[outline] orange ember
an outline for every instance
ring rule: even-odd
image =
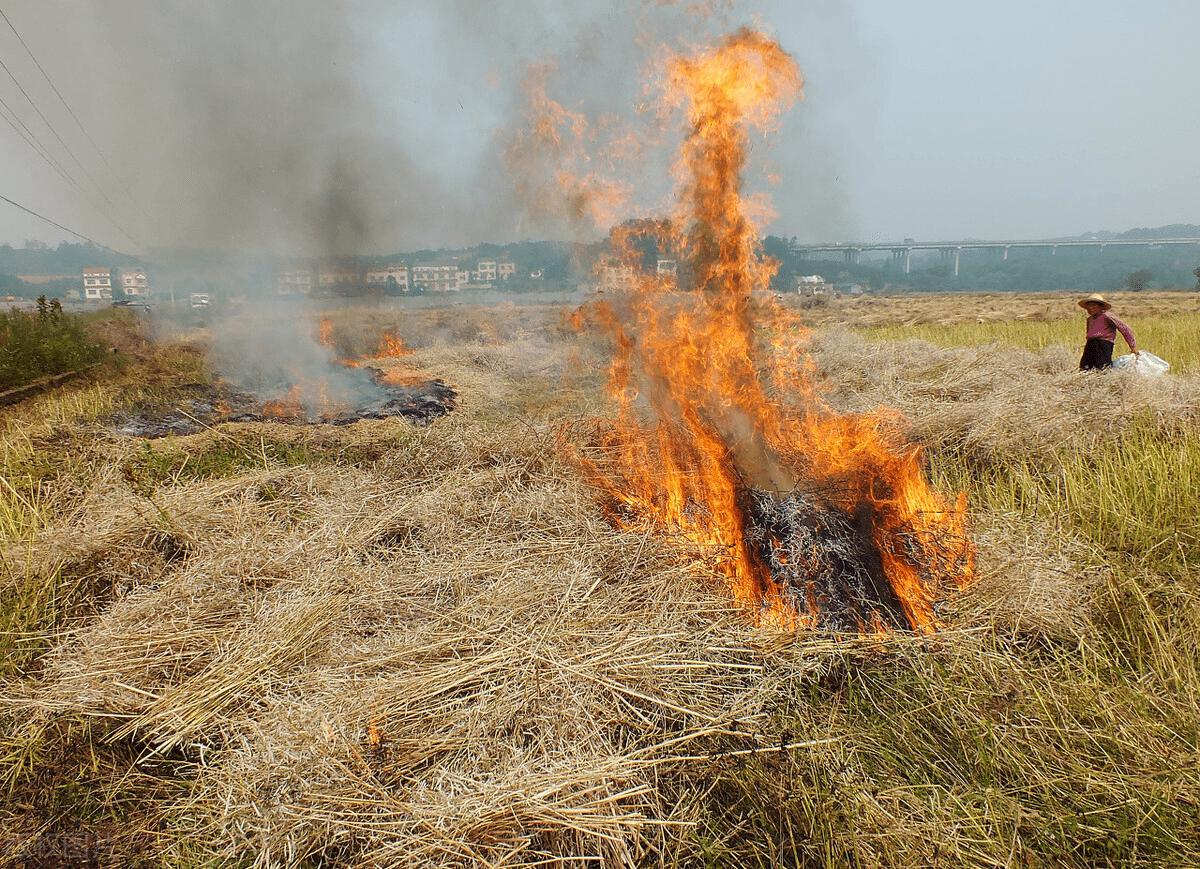
[[[302,402],[302,392],[298,386],[293,386],[286,394],[277,398],[264,402],[262,411],[263,417],[274,418],[292,419],[306,416]]]
[[[413,351],[409,349],[401,337],[389,331],[385,331],[381,336],[379,346],[375,355],[378,358],[394,358],[411,355]]]
[[[332,320],[326,317],[322,317],[319,322],[318,327],[318,342],[325,347],[333,347],[333,325]]]
[[[265,401],[262,407],[262,415],[267,418],[286,419],[303,419],[314,418],[324,420],[331,419],[346,408],[332,397],[330,384],[323,379],[312,381],[306,381],[292,385],[285,395]]]
[[[579,459],[590,479],[609,496],[615,520],[631,526],[648,522],[710,552],[738,603],[752,611],[759,623],[788,628],[819,622],[823,592],[811,583],[801,589],[778,579],[751,538],[750,492],[781,498],[801,492],[842,516],[873,544],[896,611],[895,625],[929,633],[939,624],[933,605],[949,588],[964,586],[973,575],[973,550],[966,536],[964,497],[951,505],[924,478],[920,450],[895,436],[897,419],[885,414],[838,414],[821,401],[804,348],[806,334],[793,313],[754,296],[767,290],[777,264],[763,257],[754,216],[762,211],[742,195],[741,184],[751,130],[768,131],[782,111],[802,96],[802,77],[792,58],[764,34],[743,29],[698,56],[672,58],[666,78],[666,103],[684,110],[688,127],[676,167],[682,205],[671,220],[633,222],[611,234],[614,256],[634,278],[631,286],[583,309],[578,320],[597,324],[612,338],[616,350],[607,374],[618,417],[603,436],[600,454]],[[679,277],[641,273],[642,251],[647,240],[680,263]],[[850,600],[850,618],[864,632],[882,632],[886,625],[869,601]]]
[[[379,375],[379,382],[392,386],[417,386],[428,382],[428,378],[423,376],[417,372],[412,370],[401,368],[396,368],[384,372]]]

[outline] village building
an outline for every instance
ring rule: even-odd
[[[281,270],[276,273],[275,284],[275,292],[281,296],[306,296],[312,293],[314,281],[314,275],[311,268],[294,268]]]
[[[805,296],[819,296],[828,295],[832,289],[823,276],[819,275],[796,275],[796,288],[800,295]]]
[[[664,276],[668,275],[673,276],[677,275],[678,267],[677,261],[673,259],[658,258],[656,266],[656,273],[660,276]]]
[[[471,279],[473,283],[488,284],[494,283],[498,278],[498,264],[496,260],[480,260],[472,274]]]
[[[598,267],[598,280],[600,291],[615,292],[629,290],[636,286],[636,269],[631,265],[625,264],[615,260],[607,260],[600,263]]]
[[[113,297],[113,270],[108,267],[84,267],[82,275],[84,299],[88,301],[111,301]]]
[[[395,292],[406,293],[410,292],[410,274],[408,266],[404,262],[400,262],[369,268],[366,273],[365,282],[368,288]]]
[[[497,273],[500,280],[508,280],[516,274],[516,267],[515,263],[505,260],[497,262]]]
[[[317,287],[320,292],[346,294],[361,290],[363,282],[363,276],[361,270],[354,264],[329,262],[319,265],[317,276]]]
[[[150,294],[146,272],[140,268],[133,268],[120,271],[120,284],[122,293],[125,298],[132,299],[147,300]]]
[[[461,276],[470,274],[462,271],[456,264],[440,264],[413,266],[410,270],[412,289],[427,292],[449,292],[458,291],[467,280]]]

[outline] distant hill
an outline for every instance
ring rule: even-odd
[[[1172,224],[1158,227],[1144,227],[1132,229],[1123,232],[1101,231],[1086,233],[1072,238],[1072,240],[1149,240],[1171,238],[1200,238],[1200,225],[1194,224]]]

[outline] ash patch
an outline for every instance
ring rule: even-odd
[[[113,429],[118,435],[151,439],[175,435],[188,435],[225,422],[275,422],[294,425],[347,425],[361,420],[403,417],[419,425],[428,425],[432,420],[450,413],[455,407],[457,395],[453,389],[438,379],[414,384],[398,385],[378,384],[377,393],[355,408],[325,415],[312,415],[299,408],[290,413],[264,413],[264,400],[256,395],[231,389],[223,385],[207,385],[195,384],[185,387],[184,395],[170,406],[146,407],[119,415],[113,419]]]
[[[793,493],[784,497],[754,490],[748,494],[746,535],[748,543],[800,612],[816,611],[820,626],[836,631],[858,631],[870,626],[877,618],[890,627],[903,630],[909,625],[883,570],[880,556],[871,534],[868,514],[857,518],[826,506],[811,496]]]

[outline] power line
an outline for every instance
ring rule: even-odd
[[[14,109],[0,95],[0,106],[12,115],[12,119],[2,112],[0,114],[38,155],[72,187],[75,192],[98,212],[135,246],[141,247],[140,243],[130,235],[128,231],[102,207],[98,205],[28,126]]]
[[[49,120],[37,105],[5,62],[0,57],[0,66],[13,82],[46,126],[83,172],[110,208],[115,208],[114,204],[91,174],[62,138]],[[107,210],[93,202],[93,206],[117,229],[136,246],[141,246]],[[33,136],[32,132],[11,106],[4,105],[17,119],[23,128]],[[77,192],[86,199],[91,200],[76,183]],[[38,140],[48,155],[50,150]],[[60,169],[69,176],[64,167],[59,164]]]
[[[2,115],[5,119],[29,146],[79,194],[83,195],[82,189],[75,180],[49,151],[36,135],[25,123],[16,111],[0,95],[0,105],[7,113]]]
[[[83,163],[62,137],[49,119],[30,95],[4,60],[0,57],[0,66],[16,86],[22,95],[69,156],[82,171],[108,207],[107,209],[98,203],[92,201],[61,163],[55,158],[54,162],[61,173],[75,186],[77,192],[86,199],[123,235],[138,248],[142,246],[112,215],[110,209],[116,209],[115,204]],[[8,25],[61,100],[66,104],[62,96],[48,76],[38,60],[6,14],[0,9],[0,14]],[[38,143],[47,156],[51,156],[49,148],[36,137],[12,107],[5,103],[5,107],[18,121],[21,125]]]
[[[116,207],[99,184],[67,144],[37,104],[27,92],[2,58],[0,58],[0,67],[5,71],[21,93],[63,148],[79,167],[104,200],[111,207]]]
[[[31,49],[2,8],[0,8],[0,16],[17,38],[53,91],[106,166],[120,187],[125,188],[119,177],[109,161],[57,87]]]
[[[35,217],[59,229],[101,248],[122,256],[131,257],[132,255],[124,253],[65,226],[1,194],[0,199],[6,202],[22,211]]]

